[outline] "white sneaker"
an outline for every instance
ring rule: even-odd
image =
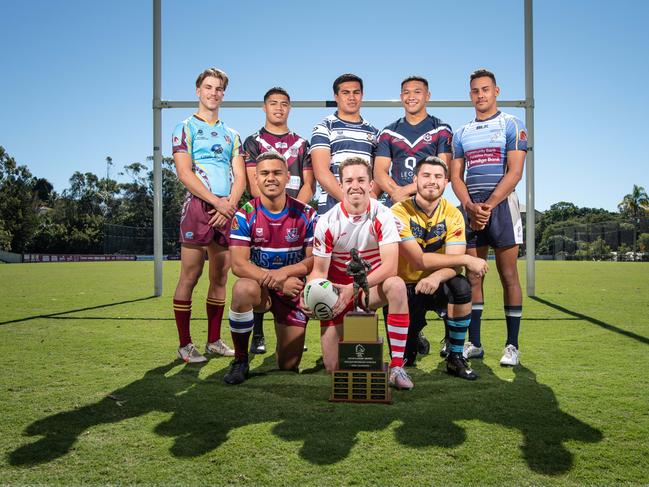
[[[389,385],[398,389],[404,389],[409,390],[413,388],[414,384],[409,376],[402,367],[394,367],[390,369]]]
[[[197,363],[206,362],[207,360],[195,347],[192,342],[183,347],[179,347],[177,352],[178,358],[182,359],[186,363]]]
[[[464,345],[462,354],[465,359],[474,358],[483,358],[484,354],[484,350],[483,347],[477,347],[470,342],[466,341]]]
[[[205,354],[217,354],[223,356],[229,357],[233,357],[235,354],[234,350],[229,347],[222,339],[210,343],[206,343],[205,348]]]
[[[519,352],[515,346],[510,344],[506,346],[504,350],[503,355],[500,361],[500,365],[505,366],[515,366],[519,364]]]

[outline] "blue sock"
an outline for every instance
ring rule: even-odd
[[[471,318],[471,322],[469,326],[469,340],[473,345],[477,347],[481,347],[480,331],[481,325],[481,320],[484,304],[483,302],[477,302],[472,304]]]
[[[507,340],[506,345],[512,344],[518,349],[519,346],[518,341],[522,311],[522,305],[512,306],[505,305],[504,310],[507,328]]]
[[[449,316],[447,321],[448,325],[451,348],[451,352],[458,353],[462,353],[467,329],[469,326],[471,315],[467,315],[462,317],[451,317]]]

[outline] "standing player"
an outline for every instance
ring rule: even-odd
[[[193,345],[190,333],[191,299],[193,290],[203,270],[206,250],[209,258],[209,288],[207,296],[208,336],[204,351],[232,357],[233,352],[220,338],[221,322],[225,300],[227,276],[229,267],[228,244],[229,221],[245,188],[245,166],[240,151],[241,144],[239,134],[224,124],[219,118],[219,111],[228,83],[228,77],[224,72],[215,68],[209,68],[200,74],[196,81],[196,93],[199,103],[198,112],[176,126],[173,135],[173,155],[179,179],[189,192],[183,206],[180,225],[181,259],[181,271],[173,300],[174,313],[180,341],[178,356],[186,362],[205,362],[205,358]]]
[[[467,234],[468,253],[483,258],[487,257],[489,245],[494,249],[498,271],[503,288],[504,300],[504,311],[507,327],[507,338],[500,364],[512,366],[519,364],[518,338],[522,311],[522,294],[517,269],[518,246],[523,243],[522,224],[515,188],[522,175],[527,148],[527,134],[523,123],[516,117],[500,112],[497,107],[497,97],[500,91],[493,73],[482,68],[470,75],[470,97],[476,113],[475,119],[459,129],[454,138],[454,157],[451,168],[451,180],[454,192],[462,204],[468,229]],[[483,277],[470,275],[473,305],[469,335],[464,352],[465,357],[482,357],[484,353],[480,338],[481,317],[484,303],[483,292]]]
[[[470,322],[471,306],[471,287],[467,278],[458,274],[458,268],[464,266],[481,276],[488,270],[486,261],[466,254],[465,227],[462,214],[442,196],[448,182],[448,171],[446,163],[436,156],[430,156],[417,162],[414,169],[415,196],[394,205],[391,210],[398,217],[401,242],[399,246],[399,267],[398,274],[406,283],[411,325],[404,355],[407,362],[414,364],[417,352],[418,324],[424,322],[426,310],[446,311],[449,332],[450,350],[446,360],[448,373],[472,381],[478,377],[469,366],[462,354],[466,330]]]
[[[307,318],[299,307],[301,291],[304,285],[302,279],[313,268],[311,256],[315,211],[310,207],[286,194],[285,188],[290,178],[285,158],[276,152],[266,152],[257,157],[255,183],[259,189],[260,196],[252,199],[237,211],[231,225],[231,255],[233,272],[240,278],[233,287],[231,307],[229,314],[230,326],[235,349],[235,359],[224,379],[227,384],[239,384],[246,379],[248,372],[248,340],[253,327],[253,309],[262,313],[270,310],[274,314],[277,339],[277,363],[281,370],[297,370],[302,356]]]
[[[369,305],[371,309],[377,309],[387,304],[389,309],[386,321],[392,357],[390,364],[389,384],[398,388],[411,389],[414,385],[403,368],[403,354],[408,334],[409,319],[405,285],[402,279],[397,277],[398,251],[399,236],[395,219],[388,208],[370,197],[373,185],[369,163],[363,159],[356,157],[344,160],[340,165],[340,187],[342,200],[320,218],[316,227],[314,242],[314,259],[313,270],[306,281],[316,278],[326,278],[333,282],[340,294],[333,308],[334,319],[321,321],[321,342],[324,365],[329,372],[338,368],[338,343],[342,335],[342,326],[344,315],[353,308],[353,278],[346,273],[347,266],[351,258],[351,250],[356,249],[362,258],[369,262],[372,267],[367,276],[369,290]]]
[[[361,117],[360,112],[363,96],[363,82],[361,78],[353,74],[348,73],[340,76],[334,81],[333,86],[334,97],[337,105],[337,110],[334,114],[327,117],[314,127],[311,142],[311,155],[314,174],[318,184],[320,193],[318,199],[318,214],[322,215],[334,206],[338,202],[342,201],[343,196],[338,179],[340,162],[349,157],[358,157],[366,161],[371,167],[373,160],[378,132],[376,128]],[[373,198],[376,194],[372,193]]]
[[[286,186],[286,193],[307,205],[313,197],[315,184],[309,152],[309,143],[297,134],[289,130],[287,122],[291,106],[289,94],[283,88],[275,87],[267,91],[264,97],[263,109],[266,117],[265,124],[260,130],[246,139],[244,143],[244,153],[248,184],[252,197],[260,196],[260,191],[256,184],[255,171],[257,156],[268,151],[274,151],[284,156],[288,164],[289,180]],[[255,322],[250,352],[257,354],[262,354],[266,352],[263,326],[263,313],[254,313]]]
[[[429,83],[424,77],[410,76],[402,81],[400,98],[406,115],[384,128],[379,135],[374,170],[375,181],[389,197],[385,202],[387,206],[406,199],[415,194],[416,187],[413,181],[415,162],[430,156],[439,156],[448,166],[452,157],[452,130],[450,126],[439,119],[427,113],[427,104],[430,99]],[[420,330],[418,347],[421,353],[427,354],[430,347],[429,343],[421,331],[426,324],[425,315],[422,323],[416,326]],[[446,356],[448,345],[448,329],[445,329],[445,337],[441,355]]]

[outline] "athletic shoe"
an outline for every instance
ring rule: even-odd
[[[183,347],[179,347],[177,352],[178,358],[182,359],[186,363],[197,363],[206,362],[207,360],[195,347],[192,342]]]
[[[265,338],[263,335],[253,335],[250,347],[250,354],[266,354]]]
[[[483,347],[477,347],[470,342],[465,342],[462,354],[465,359],[476,358],[483,358],[484,354],[484,350]]]
[[[471,369],[467,361],[460,352],[451,352],[446,360],[447,373],[467,380],[476,380],[478,377],[476,373]]]
[[[414,384],[409,376],[402,367],[397,366],[390,369],[389,385],[398,389],[404,389],[409,390],[413,388]]]
[[[428,355],[430,351],[430,344],[427,338],[424,336],[423,331],[420,331],[418,336],[417,349],[418,353],[422,355]]]
[[[210,354],[217,354],[223,356],[230,357],[234,357],[234,350],[229,347],[222,339],[210,343],[206,343],[205,348],[205,353],[209,355]]]
[[[448,357],[448,356],[450,352],[450,340],[447,338],[443,338],[440,342],[442,345],[439,352],[440,357],[444,358]]]
[[[304,352],[308,351],[308,348],[306,344],[304,344],[303,349]]]
[[[247,360],[234,360],[231,364],[229,372],[224,376],[225,383],[232,385],[236,385],[241,383],[246,380],[248,376],[249,366]]]
[[[500,366],[515,366],[519,364],[519,359],[520,353],[514,345],[509,344],[505,347],[502,358],[500,360]]]

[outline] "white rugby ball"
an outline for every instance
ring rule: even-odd
[[[313,311],[315,317],[321,320],[328,320],[333,318],[332,309],[338,298],[338,292],[331,282],[326,279],[318,278],[310,281],[306,284],[304,291],[304,301],[307,307]]]

